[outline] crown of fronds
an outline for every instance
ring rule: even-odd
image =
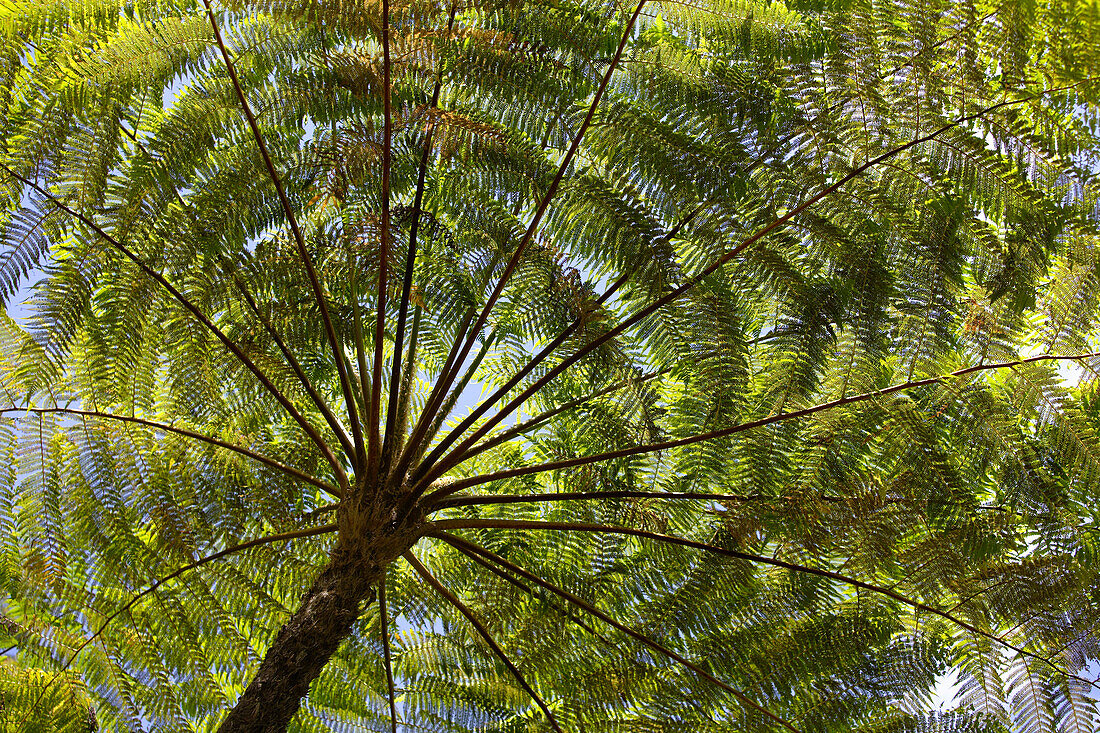
[[[0,385],[0,729],[214,731],[238,700],[317,576],[348,544],[356,516],[415,522],[407,559],[392,562],[292,720],[293,730],[444,731],[1096,731],[1100,568],[1100,228],[1100,10],[1094,1],[645,0],[626,6],[601,0],[308,2],[297,0],[0,0]],[[953,700],[933,696],[954,680]]]

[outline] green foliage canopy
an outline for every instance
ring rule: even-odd
[[[582,0],[316,2],[293,0],[0,0],[0,385],[0,645],[0,723],[4,730],[307,731],[1095,731],[1100,587],[1100,342],[1100,184],[1100,9],[1094,0],[900,1]],[[931,693],[949,670],[959,681],[956,699],[936,710]]]

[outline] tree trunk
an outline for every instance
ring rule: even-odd
[[[377,567],[353,561],[354,554],[337,552],[304,596],[299,608],[281,629],[265,655],[255,676],[219,728],[219,733],[283,733],[309,690],[310,685],[350,632],[364,601],[371,602],[375,597],[375,586],[381,574]]]

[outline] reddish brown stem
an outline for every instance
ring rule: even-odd
[[[1096,682],[1068,673],[1049,659],[1028,651],[979,628],[949,613],[886,588],[831,571],[786,562],[775,558],[736,551],[679,537],[626,527],[588,523],[548,522],[528,520],[482,519],[454,519],[432,522],[426,534],[439,533],[449,529],[479,529],[553,530],[616,534],[638,537],[701,550],[754,563],[769,565],[790,571],[826,578],[885,596],[916,609],[942,618],[966,630],[995,642],[1021,655],[1043,662],[1059,673],[1079,680],[1092,686],[1100,687]]]
[[[772,500],[786,498],[760,495],[753,496],[710,493],[637,491],[633,490],[614,490],[612,491],[543,493],[516,495],[478,495],[447,498],[432,506],[432,511],[461,506],[492,505],[504,504],[548,502],[579,500],[597,500],[617,498],[641,498],[665,500],[726,501],[744,502]],[[833,498],[824,497],[825,501],[837,501]]]
[[[338,478],[341,488],[348,483],[342,467],[330,448],[315,429],[270,379],[243,351],[237,344],[226,336],[209,318],[162,275],[147,264],[130,249],[106,232],[86,216],[69,207],[36,183],[23,177],[0,162],[0,167],[15,178],[32,188],[55,206],[83,223],[137,266],[144,273],[155,281],[163,288],[226,347],[261,383],[265,388],[279,403],[323,453]]]
[[[378,593],[381,633],[384,655],[384,662],[386,674],[388,698],[391,717],[392,733],[397,733],[398,722],[396,710],[395,689],[392,667],[391,648],[388,627],[388,609],[386,601],[386,583],[385,572],[378,586]]]
[[[399,478],[403,476],[417,457],[433,422],[433,418],[445,398],[449,381],[444,385],[444,376],[448,374],[458,354],[460,345],[474,314],[471,308],[466,313],[458,328],[447,357],[422,411],[414,424],[410,437],[395,466],[393,474]]]
[[[791,731],[799,733],[790,723],[776,715],[739,690],[713,676],[681,655],[617,621],[586,601],[516,565],[484,548],[444,532],[429,535],[443,540],[462,552],[473,558],[479,555],[561,597],[643,644],[675,661],[704,679],[730,693],[745,706],[762,714]]]
[[[654,301],[583,347],[551,369],[496,413],[421,479],[413,493],[416,498],[437,478],[453,468],[476,442],[540,389],[582,358],[693,288],[748,247],[877,164],[936,137],[946,131],[1001,108],[1031,101],[1038,95],[1033,95],[1020,99],[1010,100],[993,105],[945,124],[935,131],[898,146],[864,163],[788,212],[765,226],[672,291]],[[1074,84],[1057,89],[1047,90],[1046,94],[1071,88]]]
[[[405,328],[408,316],[417,252],[419,229],[426,177],[435,131],[435,121],[428,121],[417,174],[417,180],[412,209],[409,238],[397,324],[394,333],[395,341],[391,367],[390,386],[382,454],[383,466],[388,471],[391,455],[398,449],[402,436],[397,435],[398,394],[400,390]],[[429,114],[438,108],[442,82],[442,68],[440,68],[428,108]],[[447,32],[453,28],[456,6],[452,4],[448,18]]]
[[[723,437],[788,420],[801,418],[826,410],[876,398],[896,392],[928,385],[976,372],[1014,367],[1032,362],[1058,360],[1077,360],[1099,357],[1100,352],[1085,354],[1060,356],[1056,355],[1040,355],[1013,361],[967,367],[945,374],[898,384],[879,390],[846,397],[788,413],[782,413],[714,431],[684,438],[637,446],[554,462],[505,470],[457,481],[430,494],[425,501],[426,506],[433,506],[443,497],[473,486],[519,476],[563,469],[620,458],[665,450]]]
[[[481,621],[461,600],[439,582],[409,551],[402,556],[425,581],[461,613],[473,626],[499,659],[504,663],[516,680],[543,712],[551,726],[558,733],[563,733],[548,706],[526,680],[520,671],[495,640]]]
[[[342,492],[329,484],[299,470],[246,448],[183,428],[135,417],[93,411],[68,408],[0,408],[0,414],[17,412],[35,414],[66,414],[83,417],[111,420],[143,425],[158,430],[184,436],[238,453],[320,488],[333,496],[340,497]]]
[[[389,0],[381,0],[381,40],[383,56],[382,81],[383,91],[383,149],[382,154],[380,254],[376,295],[377,308],[374,338],[374,351],[372,367],[372,382],[368,415],[368,450],[367,465],[373,469],[377,467],[381,451],[381,439],[379,433],[384,346],[385,318],[390,237],[390,184],[392,149],[391,78]],[[394,353],[394,364],[398,363],[400,356]],[[391,383],[390,392],[396,390],[397,386]]]
[[[325,330],[336,366],[347,408],[357,454],[361,454],[363,446],[361,432],[356,412],[354,396],[349,377],[344,362],[341,345],[332,323],[323,289],[308,251],[290,201],[286,194],[255,117],[248,102],[222,36],[209,0],[203,1],[215,38],[231,81],[276,192],[293,234],[300,258],[306,271],[321,314]]]

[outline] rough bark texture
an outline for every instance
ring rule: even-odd
[[[219,728],[219,733],[272,733],[285,731],[307,693],[310,685],[347,636],[359,615],[362,602],[374,600],[374,587],[377,577],[370,577],[356,563],[334,560],[322,572],[304,596],[299,608],[282,628],[263,660],[254,678]]]
[[[298,710],[310,687],[341,643],[350,633],[364,602],[372,602],[386,566],[411,546],[419,536],[422,515],[416,511],[402,523],[395,522],[395,497],[364,496],[360,493],[343,501],[338,511],[339,540],[329,563],[304,595],[299,608],[281,629],[265,655],[253,679],[219,728],[217,733],[282,733]]]

